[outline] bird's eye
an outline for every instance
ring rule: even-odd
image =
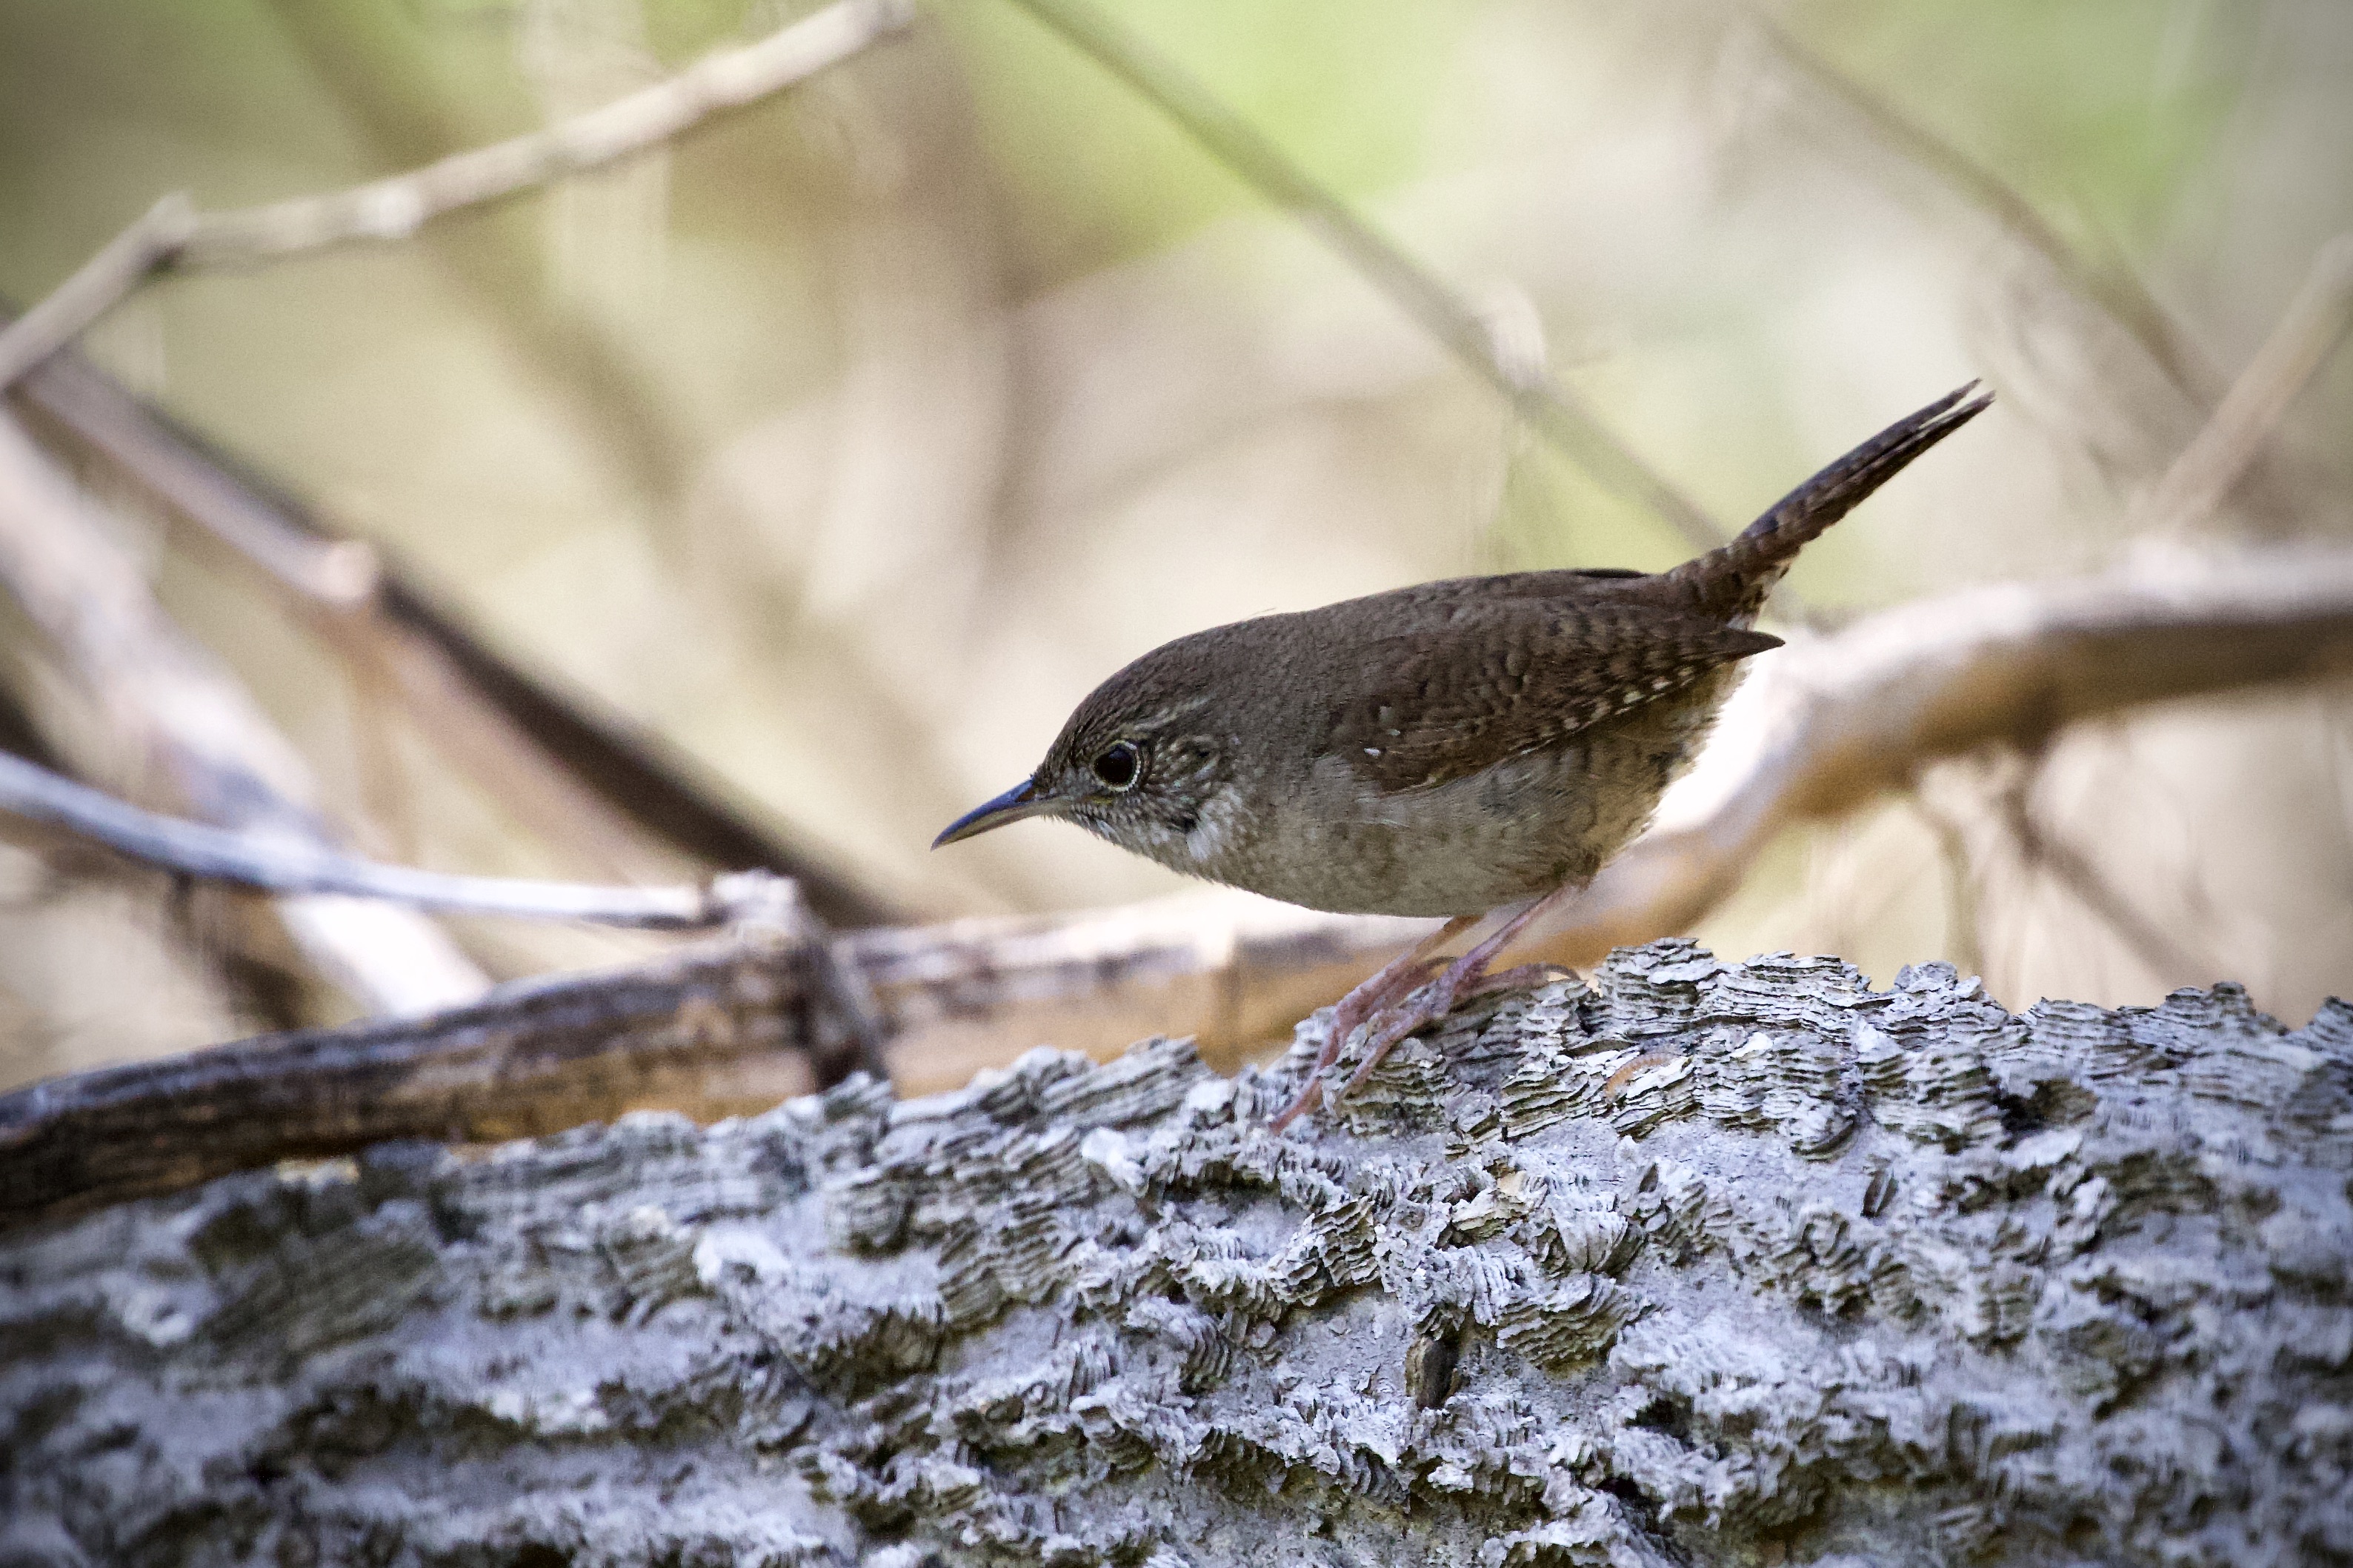
[[[1091,769],[1101,783],[1113,792],[1124,792],[1134,786],[1140,773],[1140,752],[1134,743],[1123,740],[1107,748],[1093,760]]]

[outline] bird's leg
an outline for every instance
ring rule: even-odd
[[[1297,1098],[1268,1124],[1276,1133],[1321,1100],[1320,1074],[1335,1059],[1348,1037],[1367,1019],[1375,1017],[1425,982],[1435,963],[1430,954],[1476,923],[1481,917],[1457,917],[1411,947],[1348,993],[1335,1006],[1324,1045]]]
[[[1511,916],[1493,933],[1455,960],[1434,983],[1404,999],[1381,1021],[1367,1046],[1365,1060],[1333,1099],[1336,1100],[1355,1090],[1398,1042],[1424,1025],[1445,1016],[1459,1002],[1483,990],[1501,987],[1494,983],[1529,978],[1528,972],[1540,972],[1549,966],[1526,965],[1490,977],[1486,967],[1532,921],[1582,886],[1573,882],[1533,900]]]

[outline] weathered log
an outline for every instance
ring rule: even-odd
[[[1770,958],[1732,967],[1671,942],[1618,954],[1595,977],[1509,998],[1406,1046],[1340,1113],[1277,1139],[1262,1129],[1320,1041],[1312,1019],[1282,1065],[1219,1079],[1182,1042],[1150,1040],[1108,1067],[1043,1050],[960,1091],[898,1104],[865,1079],[712,1129],[658,1114],[467,1155],[412,1142],[325,1163],[246,1173],[0,1239],[0,1562],[21,1563],[2325,1563],[2353,1555],[2353,1009],[2338,1002],[2291,1034],[2227,985],[2138,1010],[2048,1003],[2014,1018],[1934,964],[1876,994],[1835,961]]]

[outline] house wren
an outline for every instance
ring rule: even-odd
[[[1527,572],[1429,583],[1296,613],[1267,616],[1189,635],[1150,651],[1107,679],[1078,706],[1029,779],[949,826],[935,848],[1028,816],[1060,816],[1164,866],[1295,903],[1333,911],[1452,917],[1448,925],[1350,994],[1335,1016],[1319,1069],[1359,1023],[1377,1024],[1353,1087],[1392,1045],[1484,982],[1489,963],[1553,898],[1583,886],[1648,820],[1667,785],[1691,762],[1745,658],[1780,644],[1749,625],[1795,553],[1916,457],[1989,405],[1971,384],[1893,426],[1810,478],[1725,545],[1661,574],[1613,569]],[[1435,950],[1487,912],[1521,907],[1428,986]],[[1316,1101],[1316,1076],[1275,1122],[1278,1129]]]

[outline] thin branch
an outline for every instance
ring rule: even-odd
[[[565,921],[648,929],[694,930],[750,919],[776,920],[797,898],[790,881],[759,870],[719,877],[707,888],[686,886],[636,888],[448,874],[376,863],[343,854],[321,842],[217,827],[146,811],[12,755],[0,752],[0,812],[58,827],[158,869],[282,895],[327,894],[390,900],[421,910]]]
[[[167,197],[96,255],[47,299],[0,334],[0,389],[84,331],[153,272],[243,267],[356,242],[406,239],[426,222],[463,208],[508,198],[559,178],[604,166],[659,144],[715,116],[749,106],[852,56],[907,26],[913,13],[905,0],[841,0],[753,44],[717,51],[670,79],[542,131],[449,156],[418,169],[337,192],[213,214],[195,213],[184,197]]]
[[[1964,828],[1955,816],[1928,798],[1916,779],[1909,804],[1915,816],[1928,828],[1936,840],[1946,879],[1946,956],[1965,974],[1983,974],[1985,963],[1977,870]]]
[[[1267,199],[1296,216],[1465,365],[1500,393],[1521,417],[1608,488],[1651,511],[1703,552],[1723,542],[1727,531],[1625,447],[1580,401],[1539,367],[1504,351],[1489,323],[1427,268],[1298,167],[1260,132],[1176,66],[1082,0],[1011,0],[1149,101]]]
[[[1555,962],[1589,963],[1617,945],[1686,930],[1726,894],[1769,838],[1789,821],[1841,816],[1882,793],[1902,789],[1922,763],[1996,744],[2034,745],[2066,724],[2147,702],[2333,674],[2353,667],[2353,556],[2339,552],[2281,551],[2219,557],[2158,553],[2088,580],[1983,588],[1880,614],[1819,638],[1799,639],[1759,667],[1736,694],[1696,767],[1665,799],[1651,828],[1567,908],[1538,951]]]
[[[2200,430],[2166,472],[2141,510],[2149,531],[2177,531],[2212,514],[2235,487],[2299,394],[2343,341],[2353,321],[2353,233],[2339,236],[2319,247],[2306,279],[2276,325]]]
[[[632,1110],[671,1109],[709,1120],[766,1110],[781,1099],[873,1068],[853,1020],[828,1004],[822,942],[758,925],[622,973],[519,983],[433,1016],[287,1033],[29,1086],[0,1097],[0,1225],[185,1185],[278,1159],[325,1156],[403,1138],[488,1142],[613,1120]]]
[[[186,247],[199,219],[185,193],[168,194],[99,250],[58,287],[0,332],[0,389],[5,389],[28,370],[72,341]]]

